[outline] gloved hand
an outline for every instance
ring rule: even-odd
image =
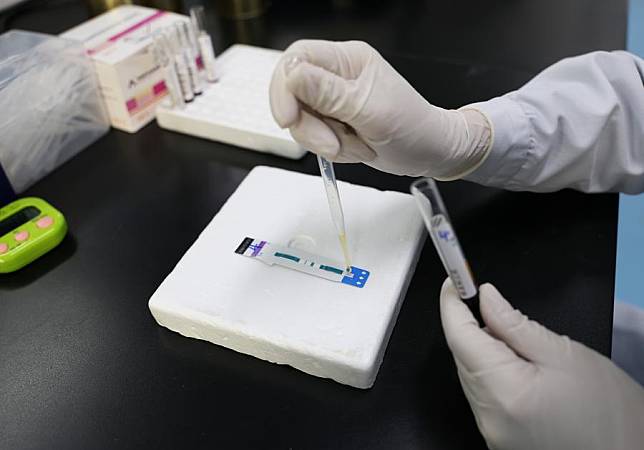
[[[463,389],[475,416],[479,428],[490,449],[577,449],[594,450],[640,449],[644,447],[644,390],[608,359],[579,343],[554,333],[515,310],[491,284],[480,287],[480,310],[488,330],[479,328],[470,311],[460,299],[451,282],[447,279],[441,291],[441,317],[446,338],[455,360]]]
[[[338,42],[303,40],[294,43],[286,50],[273,75],[270,88],[271,109],[276,122],[283,128],[289,128],[294,139],[306,148],[335,162],[363,162],[380,170],[400,175],[431,176],[441,179],[459,178],[471,172],[483,162],[491,142],[492,128],[486,117],[476,109],[447,110],[431,105],[374,49],[361,41]]]

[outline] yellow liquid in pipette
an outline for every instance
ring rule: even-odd
[[[347,241],[346,236],[345,234],[340,234],[339,237],[345,261],[346,269],[345,269],[347,273],[351,273],[351,263],[348,249],[348,245]]]

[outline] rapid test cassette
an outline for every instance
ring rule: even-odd
[[[339,181],[337,185],[343,201],[347,233],[353,237],[348,243],[352,257],[351,274],[347,273],[320,177],[261,166],[253,169],[221,208],[149,300],[149,308],[159,324],[182,335],[203,340],[274,363],[289,365],[309,374],[330,379],[359,388],[368,388],[374,383],[426,235],[425,227],[412,196],[404,193],[384,191]]]
[[[370,274],[367,270],[353,266],[348,270],[339,262],[295,248],[276,245],[264,240],[259,240],[247,237],[242,240],[235,253],[257,259],[269,265],[278,265],[332,281],[364,289]]]
[[[217,58],[215,63],[220,78],[214,83],[207,83],[205,90],[182,108],[173,108],[166,103],[157,108],[157,121],[160,127],[171,130],[262,152],[270,153],[293,159],[300,159],[307,152],[295,142],[288,131],[280,128],[272,117],[269,101],[269,86],[273,71],[278,62],[282,52],[275,50],[237,44],[230,47]]]

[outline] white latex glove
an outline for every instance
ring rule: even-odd
[[[490,449],[575,449],[596,450],[644,449],[644,390],[608,359],[583,345],[568,338],[554,333],[515,310],[491,284],[480,287],[480,310],[488,329],[480,329],[468,308],[460,299],[451,282],[447,279],[441,291],[441,317],[446,338],[455,360],[463,389],[473,411],[479,428]]]
[[[447,110],[431,105],[374,49],[361,41],[338,42],[303,40],[294,43],[286,50],[273,75],[270,88],[271,109],[276,122],[283,128],[289,128],[294,139],[306,148],[335,162],[363,162],[380,170],[400,175],[431,176],[442,179],[459,178],[475,170],[485,159],[492,137],[491,124],[482,113],[475,109]]]

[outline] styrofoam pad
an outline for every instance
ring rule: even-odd
[[[342,253],[329,212],[321,178],[268,167],[256,167],[249,174],[150,299],[150,310],[159,324],[186,336],[201,339],[272,362],[290,365],[304,372],[360,388],[372,387],[425,236],[424,226],[412,196],[339,182],[353,264],[370,271],[369,283],[362,289],[320,278],[276,265],[271,266],[235,253],[236,248],[246,235],[279,244],[295,246],[314,254],[342,261]]]

